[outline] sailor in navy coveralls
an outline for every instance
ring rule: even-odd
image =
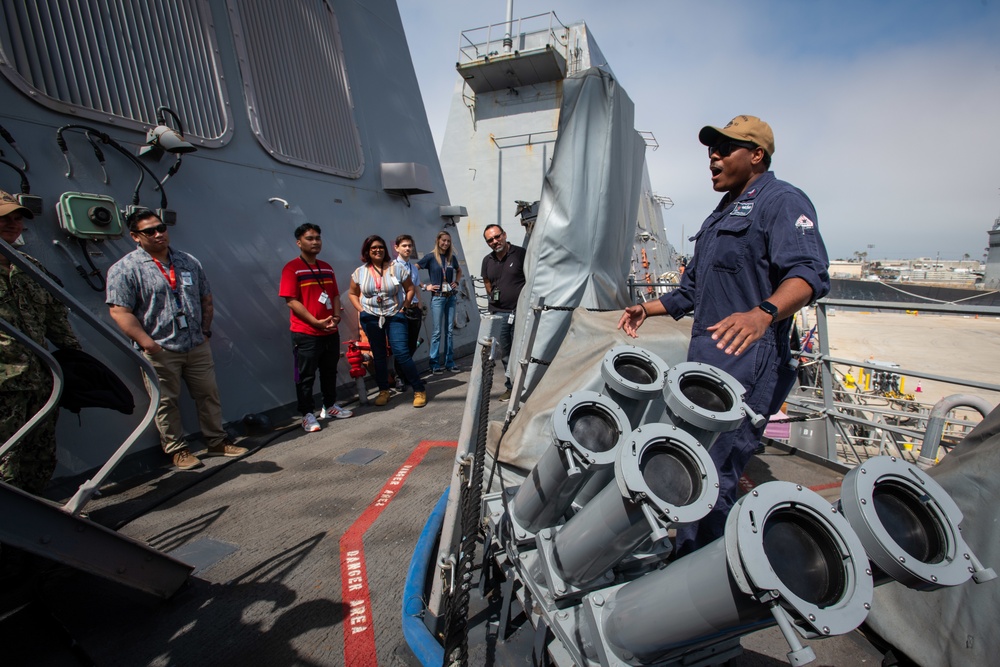
[[[794,382],[789,340],[792,314],[829,292],[828,257],[818,229],[816,212],[808,197],[796,187],[777,179],[769,169],[775,145],[770,125],[753,116],[738,116],[723,128],[706,126],[699,132],[699,141],[708,147],[713,188],[726,194],[693,238],[697,245],[678,288],[657,300],[626,308],[617,326],[633,337],[648,316],[668,314],[677,320],[693,310],[694,316],[688,360],[710,364],[729,372],[745,387],[750,408],[766,417],[778,411]],[[681,556],[722,537],[726,517],[737,497],[737,484],[762,435],[763,427],[754,428],[746,418],[738,429],[720,435],[710,450],[720,475],[720,498],[711,513],[699,522],[678,528],[674,555]]]

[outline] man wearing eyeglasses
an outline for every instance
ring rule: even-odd
[[[492,252],[483,259],[481,271],[487,296],[489,314],[502,316],[497,338],[505,371],[505,384],[506,390],[499,400],[503,403],[511,398],[512,384],[509,360],[512,343],[517,302],[526,281],[524,271],[525,249],[508,242],[506,233],[499,224],[491,224],[484,231],[484,237]]]
[[[713,189],[725,195],[693,239],[697,246],[677,289],[655,300],[626,308],[617,326],[633,337],[647,317],[668,314],[678,320],[692,310],[694,315],[688,359],[713,365],[731,373],[745,387],[747,405],[764,417],[776,413],[794,383],[795,371],[790,365],[790,318],[801,308],[826,295],[830,288],[827,253],[818,229],[816,211],[805,193],[776,177],[769,167],[775,148],[771,127],[757,117],[740,115],[723,128],[707,126],[700,130],[699,139],[708,149]],[[721,434],[709,451],[720,473],[720,498],[709,515],[697,523],[678,529],[675,552],[679,557],[722,536],[726,517],[736,499],[738,482],[764,431],[745,420],[736,430]]]
[[[208,446],[206,455],[236,457],[246,453],[247,449],[233,444],[223,428],[221,404],[209,342],[214,311],[210,287],[200,262],[191,255],[171,248],[167,227],[153,211],[141,208],[129,215],[127,222],[131,237],[139,246],[108,269],[106,299],[112,317],[124,334],[130,338],[152,364],[159,380],[160,399],[155,418],[163,449],[179,469],[186,470],[202,465],[199,459],[191,453],[185,440],[179,406],[181,382],[185,383],[196,405],[200,428]]]

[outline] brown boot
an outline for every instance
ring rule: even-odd
[[[425,406],[427,402],[427,397],[425,391],[415,391],[413,399],[413,407],[417,408],[421,408]]]
[[[174,466],[181,470],[187,470],[199,467],[204,464],[186,448],[172,454],[172,459]]]
[[[227,438],[223,443],[215,447],[208,447],[204,456],[213,456],[236,457],[241,456],[247,453],[247,448],[242,447],[235,445],[232,441]]]
[[[388,403],[390,396],[390,390],[381,390],[375,400],[374,403],[375,406],[384,406]]]

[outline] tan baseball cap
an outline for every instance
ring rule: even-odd
[[[719,138],[724,137],[739,141],[751,142],[763,148],[772,157],[775,149],[773,131],[769,125],[758,117],[745,115],[739,115],[731,120],[725,127],[721,128],[710,126],[703,127],[699,133],[699,141],[706,146],[711,146],[719,144]]]
[[[0,190],[0,216],[5,216],[16,211],[20,211],[25,218],[32,219],[34,214],[27,208],[21,205],[15,197],[7,192]]]

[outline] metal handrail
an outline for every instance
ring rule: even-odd
[[[95,315],[74,297],[2,239],[0,239],[0,253],[26,273],[70,310],[133,360],[140,368],[147,380],[144,384],[150,399],[149,406],[141,421],[120,446],[93,477],[83,482],[70,500],[63,506],[63,510],[74,515],[79,513],[133,445],[152,422],[159,402],[159,382],[152,364],[134,349],[131,343]]]
[[[680,286],[680,282],[637,282],[631,275],[627,282],[630,303],[637,303],[637,297],[636,290],[647,287],[660,287],[675,288]],[[660,298],[658,294],[656,298]]]
[[[843,409],[874,411],[872,407],[859,404],[845,404],[835,400],[834,377],[834,364],[844,364],[874,370],[887,370],[885,366],[859,361],[834,357],[830,354],[828,318],[828,309],[832,307],[885,310],[890,311],[920,311],[944,314],[1000,316],[1000,307],[986,306],[969,306],[950,304],[925,304],[898,302],[862,301],[823,298],[816,303],[816,323],[820,349],[819,353],[804,352],[799,355],[817,361],[821,368],[821,407],[818,411],[824,416],[826,436],[826,459],[837,461],[837,430],[843,422],[862,424],[890,433],[922,439],[922,434],[889,424],[871,421],[841,413]],[[893,367],[892,373],[991,391],[1000,392],[1000,385],[937,374]],[[841,433],[848,445],[853,445],[846,433]],[[799,399],[789,398],[789,403],[798,404]]]
[[[0,317],[0,327],[19,342],[34,352],[49,368],[52,375],[53,385],[51,393],[45,404],[19,429],[4,443],[0,447],[0,458],[6,453],[41,422],[49,413],[58,408],[58,402],[61,397],[64,379],[61,367],[52,355],[42,346],[4,319]]]
[[[554,12],[547,12],[516,19],[517,30],[508,29],[512,22],[505,21],[465,30],[460,34],[459,53],[459,65],[472,63],[483,57],[488,57],[493,51],[494,40],[492,36],[494,28],[500,28],[505,35],[508,31],[511,36],[524,34],[523,24],[528,21],[542,17],[548,17],[549,21],[546,30],[551,38],[546,44],[561,42],[555,32],[554,23],[564,30],[569,28],[560,21]],[[486,41],[477,43],[468,35],[486,30]],[[495,41],[499,46],[498,50],[503,47],[503,36]],[[480,45],[484,47],[485,52],[481,53],[479,49]],[[469,51],[470,47],[474,55],[470,55]]]
[[[544,130],[542,131],[513,135],[503,136],[499,137],[491,135],[489,140],[499,149],[544,143],[554,143],[558,134],[558,130]],[[512,143],[508,144],[507,141],[519,140],[526,138],[523,143]],[[534,137],[551,136],[551,138],[540,139],[536,141]],[[505,145],[500,145],[502,141]]]

